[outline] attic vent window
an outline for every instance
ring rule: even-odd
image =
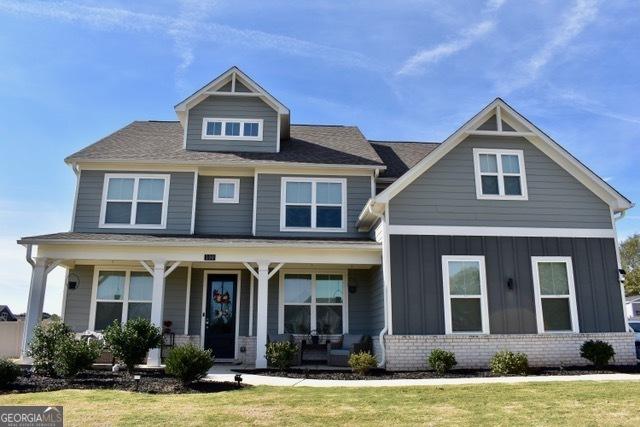
[[[241,119],[219,118],[203,118],[202,137],[203,140],[243,140],[262,141],[263,137],[263,119]]]

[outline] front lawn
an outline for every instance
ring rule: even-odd
[[[0,405],[19,404],[64,405],[65,425],[151,425],[264,424],[287,425],[310,424],[316,425],[375,424],[506,424],[631,425],[640,425],[640,414],[637,403],[640,392],[640,381],[623,382],[587,382],[537,383],[514,385],[432,386],[399,388],[326,388],[255,387],[210,394],[155,395],[131,392],[99,390],[69,390],[41,393],[0,395]]]

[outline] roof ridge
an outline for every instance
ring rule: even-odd
[[[351,128],[355,128],[358,127],[354,125],[350,125],[330,124],[320,124],[300,123],[291,123],[290,126],[298,126],[319,127],[332,127]]]
[[[368,141],[371,143],[376,144],[384,143],[395,144],[399,144],[403,143],[408,144],[432,144],[436,145],[441,144],[441,142],[427,141],[413,141],[403,140],[399,141],[391,140],[373,140],[369,139]]]

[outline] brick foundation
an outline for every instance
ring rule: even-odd
[[[457,368],[487,368],[490,359],[497,351],[506,350],[527,353],[529,366],[572,366],[590,364],[587,360],[581,358],[579,349],[583,342],[591,339],[605,341],[612,345],[616,353],[614,363],[618,365],[627,365],[636,364],[634,333],[580,333],[578,334],[534,334],[512,335],[489,335],[483,336],[471,335],[389,335],[384,337],[386,352],[386,368],[393,371],[412,370],[419,370],[428,368],[426,360],[431,351],[437,347],[454,352],[458,363]]]
[[[240,352],[239,350],[238,355],[238,359],[242,364],[249,365],[254,365],[256,356],[256,336],[238,336]],[[244,353],[242,350],[243,346],[245,349]]]

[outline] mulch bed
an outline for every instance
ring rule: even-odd
[[[76,378],[68,379],[51,378],[27,372],[4,390],[0,390],[0,394],[13,393],[23,393],[53,391],[65,389],[98,389],[132,391],[145,393],[160,394],[201,393],[211,393],[235,390],[239,389],[236,383],[226,382],[201,381],[185,386],[180,381],[157,372],[135,372],[142,377],[137,385],[133,377],[121,372],[115,373],[108,371],[93,370],[81,373]],[[243,384],[242,388],[250,387]]]
[[[334,380],[376,380],[399,379],[424,379],[447,378],[477,378],[496,377],[487,370],[455,369],[443,376],[438,376],[432,371],[417,371],[395,372],[378,369],[374,369],[366,376],[361,376],[348,371],[342,371],[303,369],[296,368],[285,371],[279,371],[271,369],[253,369],[235,370],[240,373],[292,378],[309,379]],[[592,374],[636,373],[640,373],[640,365],[634,366],[612,366],[602,369],[587,366],[556,368],[530,368],[528,375],[543,376],[579,375]]]

